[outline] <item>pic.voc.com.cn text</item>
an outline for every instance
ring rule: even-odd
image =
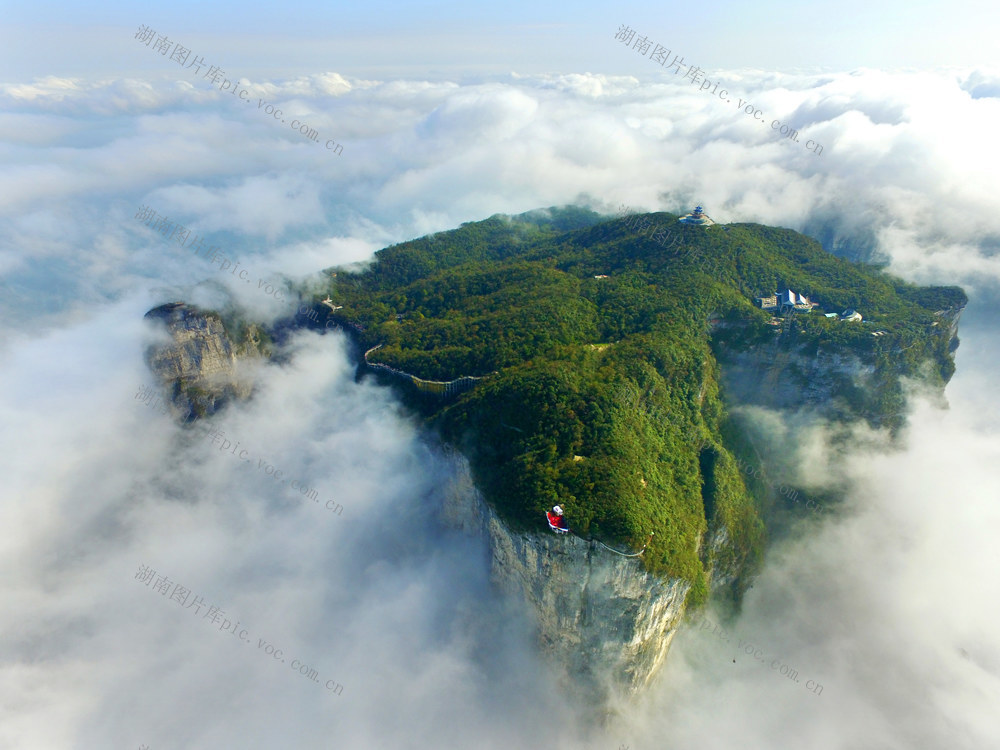
[[[161,235],[168,241],[175,240],[182,249],[188,244],[193,231],[170,220],[169,217],[159,216],[156,211],[146,206],[141,206],[134,218]],[[204,241],[196,234],[188,247],[194,251],[195,256],[200,256],[203,250],[210,264],[218,262],[220,272],[231,269],[231,275],[235,276],[240,264],[231,260],[219,251],[218,246],[204,247]],[[280,290],[269,282],[258,278],[256,287],[279,301],[283,301]],[[239,271],[238,278],[250,284],[250,278],[245,268]]]
[[[718,98],[725,103],[732,103],[726,89],[719,90],[719,82],[714,83],[703,76],[706,72],[694,65],[686,65],[683,56],[673,54],[670,50],[644,36],[635,37],[637,32],[623,23],[613,38],[629,46],[644,56],[656,44],[649,59],[668,69],[674,69],[675,76],[686,67],[685,79],[690,78],[692,84],[700,83],[700,91],[711,89],[709,93],[715,95],[718,90]],[[749,102],[737,97],[738,109],[764,124],[766,120],[762,111]],[[786,138],[800,144],[798,131],[773,119],[770,128]],[[805,147],[817,155],[821,155],[824,147],[811,139],[805,143]]]
[[[142,24],[133,37],[144,45],[186,69],[194,68],[193,75],[200,74],[202,66],[207,69],[202,77],[213,85],[218,84],[220,91],[229,91],[239,99],[251,104],[252,100],[248,95],[248,89],[239,90],[239,81],[233,82],[225,77],[225,72],[216,66],[207,64],[202,56],[195,55],[191,61],[187,62],[191,55],[191,50],[179,44],[173,44],[166,35],[161,36],[154,30]],[[296,119],[291,122],[290,127],[317,144],[321,140],[318,131]],[[264,113],[286,122],[282,117],[283,112],[259,98],[257,110],[264,106]],[[327,139],[325,146],[339,156],[343,151],[343,146],[332,139]]]
[[[157,575],[156,571],[145,565],[141,565],[133,578],[154,592],[188,610],[194,607],[194,614],[199,616],[201,608],[207,609],[201,619],[208,620],[210,625],[218,625],[218,630],[233,635],[236,640],[251,646],[252,640],[247,629],[239,629],[240,621],[233,622],[219,606],[206,604],[203,597],[195,594],[188,588],[174,582],[165,575]],[[298,659],[293,659],[289,667],[316,684],[323,684],[327,690],[339,696],[343,691],[343,686],[333,680],[326,680],[325,684],[321,682],[320,673],[315,669]],[[257,650],[282,663],[287,663],[282,651],[266,640],[257,638]]]
[[[210,442],[213,448],[218,445],[217,451],[226,453],[253,466],[254,462],[247,448],[240,449],[241,442],[236,439],[235,444],[225,436],[225,432],[196,421],[189,427],[193,431],[200,431],[202,437]],[[317,490],[296,479],[283,478],[284,472],[260,456],[256,461],[256,469],[280,484],[296,491],[303,497],[319,505],[320,496]],[[153,388],[143,384],[133,398],[165,415],[170,411],[169,406]],[[334,514],[343,516],[344,506],[329,498],[323,507]]]

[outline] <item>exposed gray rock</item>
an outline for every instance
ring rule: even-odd
[[[492,580],[502,589],[526,600],[535,614],[539,646],[571,692],[596,705],[607,705],[612,698],[632,696],[646,686],[664,662],[670,644],[681,619],[689,584],[680,580],[663,580],[646,572],[638,558],[623,557],[571,534],[513,532],[499,519],[474,486],[466,460],[456,457],[456,476],[442,514],[449,524],[482,535],[489,544]]]
[[[727,402],[734,404],[754,404],[778,410],[794,410],[807,407],[835,416],[851,410],[845,400],[871,389],[871,380],[877,371],[874,364],[866,362],[856,355],[842,350],[805,352],[804,348],[792,349],[776,334],[772,342],[753,346],[743,350],[725,349],[719,356]]]
[[[873,352],[860,353],[847,347],[824,347],[799,341],[792,327],[785,326],[783,330],[775,330],[770,341],[737,348],[718,342],[716,354],[719,363],[726,403],[730,406],[756,405],[790,413],[804,409],[825,419],[851,421],[862,417],[874,425],[898,425],[900,415],[905,406],[901,376],[922,378],[935,387],[942,387],[950,376],[937,365],[938,373],[925,369],[918,372],[907,372],[883,362],[878,367]],[[938,340],[946,342],[949,352],[958,347],[957,329],[963,306],[935,312],[938,319],[930,329]],[[933,367],[934,349],[928,350],[926,365]]]
[[[161,305],[146,313],[146,318],[163,324],[171,339],[168,343],[151,346],[146,353],[147,364],[158,377],[178,417],[187,420],[214,413],[231,399],[245,399],[252,393],[252,381],[247,362],[267,355],[264,335],[258,326],[248,324],[235,344],[218,314],[199,310],[182,302]]]

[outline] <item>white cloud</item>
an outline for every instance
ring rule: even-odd
[[[0,443],[10,460],[0,510],[5,602],[0,743],[24,747],[132,745],[201,747],[351,744],[363,747],[691,747],[771,747],[805,741],[811,747],[974,747],[998,743],[986,721],[997,694],[995,503],[998,410],[991,397],[998,339],[994,325],[999,237],[995,72],[792,74],[717,71],[708,75],[764,112],[765,122],[652,67],[642,78],[587,73],[462,82],[352,80],[332,72],[253,86],[345,147],[334,157],[274,119],[197,81],[46,79],[2,88],[5,168],[0,179],[0,304],[4,322],[0,371]],[[489,589],[480,543],[437,527],[434,512],[451,471],[384,390],[355,381],[341,341],[334,337],[298,336],[289,363],[265,369],[255,401],[218,417],[217,424],[256,456],[342,503],[344,517],[329,517],[248,464],[210,447],[133,400],[144,374],[144,310],[174,299],[237,304],[268,320],[292,310],[140,226],[133,216],[142,202],[209,234],[259,279],[308,278],[329,264],[362,261],[378,247],[488,216],[579,200],[612,212],[620,204],[681,212],[700,200],[714,219],[807,228],[845,252],[888,256],[895,271],[925,282],[965,284],[972,294],[948,413],[921,406],[899,454],[867,452],[848,461],[851,505],[804,540],[790,537],[774,550],[732,631],[825,685],[819,697],[748,658],[720,658],[718,637],[682,635],[658,688],[604,731],[591,730],[559,696],[531,649],[529,616]],[[344,695],[332,699],[303,677],[134,582],[144,562],[239,617],[247,629],[344,684]],[[843,466],[816,432],[801,453],[822,464],[809,478],[833,477]],[[782,140],[769,126],[773,118],[799,129],[801,144]],[[802,147],[808,138],[825,145],[819,157]]]
[[[708,615],[726,634],[696,627],[678,637],[657,694],[649,701],[666,709],[653,716],[638,746],[669,735],[668,747],[689,747],[698,737],[710,737],[705,747],[769,748],[794,743],[821,748],[859,745],[890,748],[991,747],[1000,739],[992,709],[1000,697],[1000,647],[993,625],[1000,613],[1000,585],[992,573],[1000,564],[1000,555],[993,541],[1000,532],[1000,512],[993,496],[1000,481],[1000,435],[994,422],[986,433],[974,418],[980,396],[960,370],[952,394],[952,409],[943,411],[923,402],[916,410],[903,452],[855,454],[849,461],[849,504],[803,538],[787,540],[771,551],[767,569],[748,594],[741,615],[732,623],[716,612]],[[798,679],[780,674],[784,664],[798,671]],[[741,642],[761,651],[756,656],[740,648]],[[809,689],[809,679],[824,686]]]

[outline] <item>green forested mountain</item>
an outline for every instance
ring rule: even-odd
[[[428,380],[487,375],[475,388],[451,400],[410,398],[444,436],[470,457],[477,483],[495,510],[514,528],[545,530],[544,509],[561,503],[574,532],[625,549],[638,549],[656,532],[643,560],[650,571],[691,580],[694,599],[704,598],[710,569],[747,572],[760,559],[765,533],[755,500],[747,489],[729,443],[714,347],[724,338],[727,346],[748,346],[792,330],[796,347],[848,348],[879,369],[887,410],[899,396],[898,375],[917,373],[944,382],[954,370],[949,351],[952,330],[934,312],[965,306],[965,295],[957,288],[920,288],[825,253],[816,242],[793,231],[750,224],[688,226],[667,213],[649,214],[650,225],[639,233],[634,220],[606,218],[580,208],[564,208],[490,219],[382,249],[364,272],[335,271],[325,291],[339,308],[332,316],[352,329],[364,350],[382,344],[371,359]],[[791,314],[779,328],[753,299],[788,287],[820,304],[811,314]],[[825,318],[823,311],[860,310],[865,325]],[[713,547],[705,542],[724,526],[729,541]]]

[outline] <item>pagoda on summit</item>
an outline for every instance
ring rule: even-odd
[[[681,217],[678,221],[682,223],[704,226],[710,226],[716,223],[705,214],[701,205],[695,207],[694,211]]]

